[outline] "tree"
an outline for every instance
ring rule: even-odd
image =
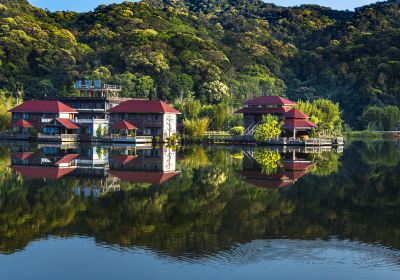
[[[282,123],[278,121],[278,119],[272,115],[268,114],[263,120],[261,124],[257,125],[254,132],[254,136],[255,140],[260,142],[270,140],[268,139],[276,138],[281,135],[282,131],[281,130]]]
[[[207,118],[199,118],[201,119],[196,119],[190,120],[186,119],[183,121],[184,129],[184,134],[190,137],[200,137],[204,135],[207,130],[209,123],[209,119]]]
[[[97,129],[96,132],[97,137],[100,138],[103,132],[102,125],[100,124]]]
[[[316,99],[313,101],[298,101],[297,104],[298,109],[308,115],[312,121],[318,126],[317,133],[320,134],[332,136],[342,135],[342,126],[343,122],[341,116],[340,108],[338,103],[334,103],[327,99],[321,98],[323,99]]]

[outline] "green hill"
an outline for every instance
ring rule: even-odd
[[[201,0],[177,1],[147,0],[140,2],[125,2],[118,5],[100,6],[93,12],[84,13],[62,12],[53,13],[32,7],[26,0],[2,0],[0,6],[0,88],[14,92],[23,91],[26,98],[66,94],[71,91],[74,80],[84,78],[100,78],[108,82],[124,84],[124,95],[135,97],[162,98],[171,101],[193,97],[205,103],[230,102],[235,108],[243,99],[264,94],[274,94],[285,95],[293,99],[310,99],[316,97],[327,97],[341,104],[346,122],[356,125],[363,109],[368,105],[400,104],[400,48],[400,1],[383,2],[359,8],[352,12],[335,10],[313,5],[285,8],[255,0]]]

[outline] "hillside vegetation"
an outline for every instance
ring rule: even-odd
[[[93,12],[84,13],[64,12],[51,12],[33,7],[26,0],[0,0],[0,89],[29,98],[71,94],[74,80],[88,78],[100,78],[106,82],[123,84],[125,96],[145,98],[162,98],[172,102],[195,99],[205,104],[225,103],[237,108],[243,99],[265,94],[285,95],[295,100],[323,97],[340,103],[346,121],[357,128],[361,123],[359,117],[368,105],[400,105],[400,52],[398,43],[400,39],[400,1],[390,1],[362,7],[353,12],[337,11],[314,5],[285,8],[255,0],[199,0],[177,1],[147,0],[99,7]]]

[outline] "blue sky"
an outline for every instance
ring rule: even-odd
[[[79,11],[79,12],[92,10],[99,5],[102,4],[120,3],[124,0],[29,0],[33,5],[37,7],[46,8],[52,11],[59,10],[68,10]],[[357,7],[367,4],[375,2],[374,0],[309,0],[269,0],[268,2],[272,2],[278,4],[276,5],[289,6],[298,5],[306,3],[309,4],[317,4],[325,6],[343,10],[347,9],[351,10]]]

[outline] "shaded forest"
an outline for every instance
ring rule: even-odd
[[[26,0],[0,0],[0,89],[4,96],[34,98],[73,94],[73,82],[78,79],[101,79],[105,82],[123,84],[124,96],[144,98],[161,98],[176,104],[188,100],[198,100],[205,104],[230,104],[234,109],[246,98],[269,94],[285,95],[293,100],[306,100],[323,97],[340,103],[345,121],[357,128],[361,123],[360,116],[367,106],[400,105],[400,52],[398,45],[400,38],[400,1],[387,1],[359,8],[354,11],[338,11],[314,5],[286,8],[256,0],[200,0],[177,1],[148,0],[111,5],[103,5],[88,13],[60,12],[51,12],[33,7]]]

